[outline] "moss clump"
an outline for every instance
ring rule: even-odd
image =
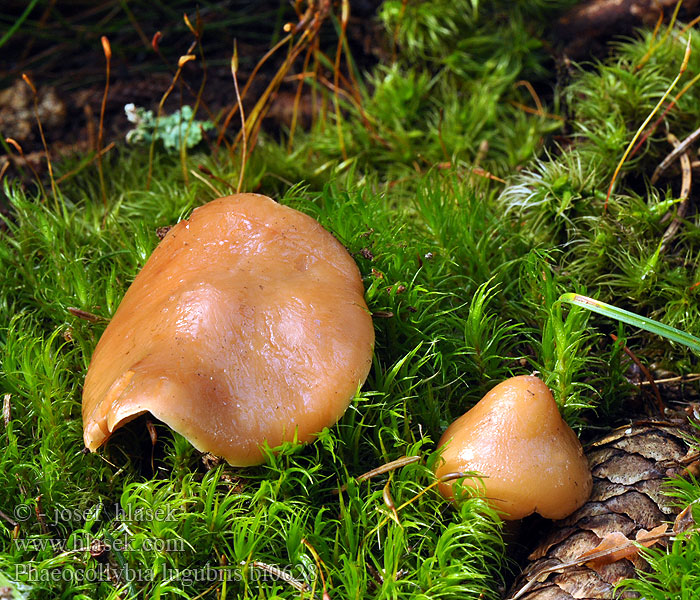
[[[81,384],[94,346],[126,289],[157,243],[156,230],[187,215],[193,207],[228,192],[241,167],[237,157],[182,152],[178,159],[156,151],[150,187],[148,157],[142,149],[123,149],[103,158],[109,211],[104,210],[97,176],[88,168],[65,180],[54,199],[5,182],[10,211],[0,238],[0,387],[7,409],[0,430],[1,570],[29,598],[299,597],[295,584],[306,584],[316,597],[325,586],[332,597],[499,598],[508,566],[497,516],[477,497],[451,511],[432,488],[435,445],[446,425],[503,378],[537,369],[553,390],[567,420],[578,427],[599,426],[631,396],[622,347],[601,334],[613,331],[644,360],[662,360],[677,372],[690,372],[697,359],[668,343],[635,334],[578,308],[564,309],[555,301],[564,290],[587,293],[697,332],[697,216],[692,213],[665,252],[658,251],[664,214],[676,205],[673,179],[652,189],[647,178],[668,147],[657,130],[627,165],[605,211],[605,194],[614,166],[637,127],[674,77],[684,49],[671,35],[661,46],[648,35],[616,46],[611,60],[576,71],[572,83],[551,96],[565,99],[570,120],[526,113],[516,105],[530,101],[518,79],[526,77],[554,87],[540,34],[560,3],[435,3],[387,2],[381,13],[398,60],[380,67],[359,84],[362,103],[344,100],[340,131],[329,111],[289,146],[264,135],[246,167],[245,185],[312,215],[337,236],[358,261],[377,330],[376,356],[368,381],[340,422],[306,448],[287,443],[259,467],[234,470],[198,453],[182,438],[157,423],[155,447],[142,422],[123,429],[98,454],[83,454],[80,407]],[[699,115],[696,88],[691,88],[668,114],[669,127],[682,138]],[[354,477],[402,456],[420,456],[421,460],[360,484]],[[567,137],[543,153],[546,134],[563,125]],[[472,169],[476,165],[509,178],[506,186]],[[657,584],[665,584],[664,562],[659,556]],[[56,165],[57,177],[71,171],[71,163]],[[687,497],[698,493],[697,484],[689,481]],[[685,547],[677,546],[668,555],[677,559]],[[695,55],[689,73],[699,69]]]
[[[696,241],[697,216],[689,214],[670,244],[662,244],[664,234],[679,204],[680,174],[676,172],[652,186],[649,181],[655,168],[673,147],[665,139],[666,129],[682,139],[688,135],[699,118],[700,89],[691,86],[664,115],[662,124],[645,139],[637,151],[624,165],[614,191],[606,205],[606,193],[616,165],[636,131],[678,74],[685,50],[684,40],[670,36],[662,45],[650,32],[639,39],[616,44],[611,58],[578,75],[562,94],[567,99],[571,122],[572,134],[566,145],[552,151],[514,178],[501,195],[503,207],[530,225],[526,233],[535,246],[560,245],[563,251],[557,254],[557,266],[571,278],[584,284],[603,300],[647,315],[696,335],[700,332],[694,285],[698,280]],[[680,80],[676,92],[691,81],[700,66],[700,57],[692,53],[686,75]],[[670,347],[666,346],[663,360],[675,362],[680,355],[686,362],[692,359],[683,349],[675,348],[671,359]],[[691,31],[693,47],[700,42],[697,32]]]

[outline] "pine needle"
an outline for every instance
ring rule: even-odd
[[[635,144],[637,140],[666,99],[682,76],[685,72],[690,58],[691,50],[691,37],[689,36],[686,44],[686,48],[683,60],[679,71],[677,75],[665,92],[657,104],[639,128],[629,144],[615,170],[610,184],[607,193],[604,206],[604,212],[606,212],[611,194],[618,175],[623,165]]]
[[[106,73],[105,86],[101,106],[97,145],[97,164],[100,183],[100,188],[104,211],[104,219],[107,219],[107,210],[108,206],[102,161],[104,132],[104,120],[106,108],[106,104],[109,91],[111,64],[111,46],[107,37],[102,35],[101,40],[103,52],[106,60]]]
[[[231,71],[233,79],[236,98],[241,121],[242,151],[241,165],[236,189],[236,193],[240,193],[243,183],[247,158],[247,142],[246,121],[237,79],[238,63],[238,50],[236,41],[234,39],[234,50],[231,61]]]

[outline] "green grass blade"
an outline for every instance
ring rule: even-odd
[[[656,334],[668,339],[685,345],[697,352],[700,352],[700,338],[659,322],[586,296],[573,293],[565,293],[560,296],[559,301],[576,305],[597,313],[623,322]]]
[[[32,11],[38,0],[32,0],[26,8],[20,17],[16,20],[10,28],[0,39],[0,47],[2,47],[12,36],[19,28]]]

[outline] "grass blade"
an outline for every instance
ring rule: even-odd
[[[29,15],[39,0],[32,0],[21,15],[18,17],[10,28],[0,39],[0,47],[2,47],[12,36],[20,27]]]
[[[700,338],[659,322],[586,296],[573,293],[565,293],[560,296],[559,301],[576,305],[597,313],[659,335],[672,341],[684,344],[696,352],[700,352]]]

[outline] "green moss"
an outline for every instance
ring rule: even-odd
[[[342,193],[330,187],[316,193],[296,186],[281,200],[316,217],[337,236],[357,259],[365,279],[370,308],[395,316],[377,320],[377,354],[369,381],[339,424],[306,449],[290,444],[261,467],[235,471],[222,465],[207,472],[189,443],[159,424],[154,473],[150,472],[147,432],[137,426],[120,433],[99,454],[82,454],[80,388],[93,347],[124,291],[157,243],[155,228],[173,222],[212,194],[205,186],[182,188],[179,164],[163,158],[157,163],[154,190],[142,188],[147,168],[142,155],[130,153],[114,158],[109,179],[114,205],[103,226],[103,206],[92,197],[89,179],[65,185],[59,212],[17,188],[6,188],[14,210],[0,245],[0,267],[6,292],[2,318],[2,392],[10,395],[10,422],[2,429],[3,467],[0,471],[0,497],[11,519],[21,517],[18,529],[2,526],[4,568],[12,578],[31,586],[29,597],[116,597],[116,593],[157,597],[179,592],[192,598],[222,583],[210,578],[226,574],[228,594],[296,596],[296,590],[258,564],[274,565],[319,587],[318,565],[302,538],[317,551],[324,575],[335,595],[495,597],[504,553],[497,522],[481,500],[469,501],[460,512],[445,512],[443,500],[432,490],[399,512],[400,524],[388,519],[381,493],[387,477],[364,484],[352,484],[352,477],[405,454],[422,456],[424,462],[393,472],[390,490],[397,506],[433,482],[434,442],[451,414],[459,414],[489,386],[488,378],[501,378],[514,345],[512,327],[491,310],[496,288],[476,285],[499,270],[506,251],[492,236],[497,224],[487,204],[451,176],[431,175],[413,206],[397,208],[388,194],[378,194],[365,187]],[[85,550],[96,539],[112,548],[104,565]],[[72,316],[70,306],[102,317],[94,323]],[[470,260],[472,250],[485,256],[483,264]],[[465,219],[481,219],[482,230],[475,230]],[[349,483],[348,493],[336,495],[337,486]],[[465,552],[478,560],[465,563]],[[111,563],[113,579],[103,570]]]
[[[555,301],[565,290],[586,293],[697,333],[697,217],[690,214],[669,250],[658,252],[666,212],[677,205],[672,179],[652,189],[646,178],[669,149],[657,131],[627,165],[605,211],[605,194],[615,165],[631,136],[677,72],[683,47],[671,37],[637,70],[652,41],[649,36],[618,45],[611,60],[576,71],[570,86],[556,92],[574,119],[564,126],[573,135],[539,152],[560,120],[525,113],[511,102],[530,102],[516,82],[523,76],[553,86],[540,33],[561,3],[533,2],[507,10],[511,3],[414,3],[386,2],[382,14],[391,41],[397,31],[398,60],[369,74],[361,90],[363,105],[344,105],[345,159],[330,112],[307,133],[297,132],[291,149],[264,135],[247,166],[246,185],[315,217],[347,247],[361,270],[376,328],[376,353],[369,378],[340,422],[307,447],[287,443],[256,469],[206,465],[186,440],[159,423],[154,448],[142,422],[132,422],[95,455],[82,453],[81,386],[95,344],[131,281],[157,244],[155,230],[187,216],[193,207],[230,191],[225,182],[238,180],[239,159],[201,154],[185,156],[187,174],[203,165],[218,178],[191,176],[186,186],[178,159],[157,152],[149,188],[147,151],[123,148],[104,158],[109,209],[105,216],[95,170],[87,168],[63,184],[57,201],[8,183],[5,190],[11,210],[0,238],[0,393],[8,395],[9,421],[0,425],[0,522],[2,582],[26,586],[21,592],[30,598],[299,597],[300,592],[278,572],[310,585],[318,598],[325,582],[331,597],[499,598],[508,566],[498,519],[481,498],[473,498],[454,511],[432,488],[436,441],[446,426],[506,376],[537,370],[552,388],[567,420],[578,427],[603,427],[630,395],[622,347],[602,335],[613,331],[646,361],[658,360],[683,373],[696,368],[696,357],[666,342],[639,335],[577,308],[563,308]],[[692,539],[655,558],[657,586],[682,572]],[[692,88],[667,118],[680,138],[699,117],[697,92]],[[406,454],[422,460],[360,484],[354,477]],[[477,158],[485,169],[510,177],[508,185],[471,173]],[[385,497],[385,485],[395,507],[416,497],[393,517]],[[699,495],[695,481],[687,483],[686,496]],[[112,550],[85,549],[97,539]],[[81,320],[70,307],[98,317]],[[71,163],[62,163],[58,174],[71,171]]]
[[[679,176],[672,174],[651,187],[649,179],[655,167],[669,153],[671,145],[663,139],[666,127],[680,139],[689,134],[698,118],[698,88],[691,87],[673,108],[666,113],[663,124],[646,139],[634,156],[626,161],[607,205],[606,196],[615,166],[638,128],[677,75],[683,58],[685,42],[671,36],[661,45],[646,32],[641,39],[617,44],[611,58],[579,74],[563,92],[571,117],[572,137],[566,146],[554,150],[512,179],[501,196],[504,208],[529,225],[527,235],[534,245],[546,248],[555,242],[564,250],[556,255],[557,266],[573,281],[579,281],[602,300],[633,310],[696,334],[700,331],[700,322],[695,317],[694,284],[697,279],[697,253],[694,248],[697,225],[696,215],[686,218],[670,247],[661,249],[661,240],[678,205]],[[689,82],[700,63],[693,53],[687,72],[678,84],[676,91]],[[690,357],[684,350],[667,346],[661,350],[665,361],[673,361],[670,355]],[[697,32],[691,32],[694,42],[698,42]]]

